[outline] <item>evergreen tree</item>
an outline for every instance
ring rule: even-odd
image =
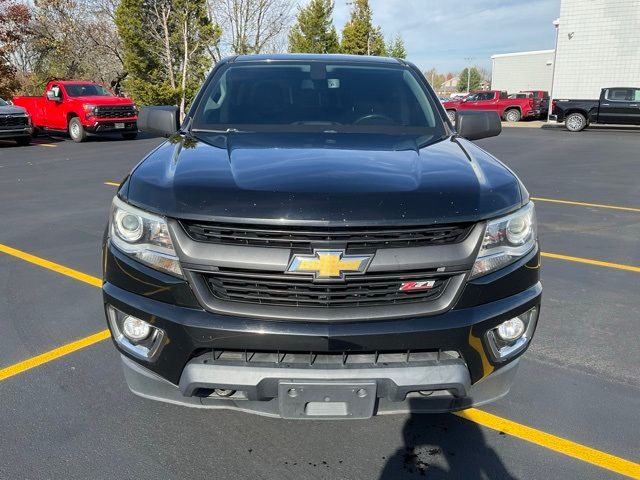
[[[404,43],[402,38],[399,34],[395,36],[393,41],[388,44],[387,51],[388,56],[401,59],[406,59],[407,54]]]
[[[296,23],[291,30],[289,34],[289,51],[293,53],[335,53],[339,52],[340,48],[337,34],[332,22],[332,17],[334,6],[334,0],[312,0],[307,6],[300,9],[297,16]]]
[[[342,53],[361,55],[374,55],[385,56],[387,51],[382,32],[380,27],[374,27],[372,23],[372,12],[368,0],[354,0],[349,22],[345,25],[343,30],[341,47]]]
[[[173,104],[179,106],[181,115],[185,114],[188,105],[197,91],[211,65],[211,60],[206,49],[217,43],[221,33],[219,27],[210,22],[206,7],[206,0],[121,0],[115,12],[115,22],[123,42],[123,62],[128,75],[124,88],[141,104]]]
[[[480,86],[482,79],[480,73],[476,67],[472,67],[469,72],[467,67],[460,74],[458,83],[457,88],[459,92],[467,92],[467,82],[469,82],[469,86],[468,91],[472,91],[477,90]]]

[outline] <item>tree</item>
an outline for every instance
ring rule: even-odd
[[[407,55],[404,43],[402,37],[398,34],[389,44],[387,47],[387,52],[388,56],[401,59],[405,59]]]
[[[16,69],[11,61],[11,57],[20,47],[25,41],[29,32],[29,23],[31,15],[29,7],[24,4],[11,0],[0,0],[0,96],[9,96],[18,88],[19,84],[16,78]]]
[[[342,36],[341,49],[342,53],[361,55],[374,55],[385,56],[387,53],[383,35],[380,27],[374,27],[372,21],[372,12],[368,0],[354,0],[349,21],[343,28]]]
[[[467,67],[461,72],[458,83],[457,87],[459,92],[463,92],[477,90],[480,86],[482,79],[480,73],[476,67],[471,67],[470,72]],[[469,83],[469,88],[467,88],[467,83]]]
[[[307,6],[299,9],[297,16],[296,22],[289,34],[289,51],[293,53],[337,53],[340,49],[338,37],[332,19],[334,4],[334,0],[312,0]]]
[[[231,54],[252,54],[282,52],[286,47],[286,36],[292,20],[293,0],[208,0],[209,16],[213,23],[217,23],[222,29],[221,41],[208,51],[215,62],[222,57]]]
[[[115,12],[115,22],[123,42],[123,58],[128,77],[125,81],[125,86],[140,104],[174,104],[179,106],[182,118],[190,102],[197,91],[211,65],[211,60],[207,53],[208,48],[215,48],[220,38],[220,28],[210,21],[204,0],[121,0]]]

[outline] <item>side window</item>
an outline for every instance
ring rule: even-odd
[[[634,90],[626,88],[613,88],[607,90],[606,99],[612,101],[634,101]]]
[[[636,102],[640,102],[640,89],[635,89],[634,100],[632,101]]]

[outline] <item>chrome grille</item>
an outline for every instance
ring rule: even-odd
[[[294,275],[222,268],[214,272],[201,273],[205,279],[211,294],[218,300],[268,305],[296,307],[338,307],[383,306],[432,301],[440,297],[446,288],[450,277],[441,275],[434,271],[417,272],[369,273],[362,275],[346,275],[344,281],[325,283],[314,282],[312,277],[304,275]],[[399,291],[403,282],[433,280],[434,284],[430,289],[407,291]]]
[[[195,241],[222,244],[301,249],[310,251],[314,248],[321,248],[328,245],[342,245],[349,249],[366,248],[392,248],[452,244],[464,240],[474,225],[469,223],[449,225],[372,227],[318,227],[283,225],[274,226],[270,225],[240,224],[216,222],[197,222],[181,220],[185,232]]]

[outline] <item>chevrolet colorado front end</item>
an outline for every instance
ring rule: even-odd
[[[326,55],[237,56],[219,63],[206,81],[180,127],[174,107],[154,107],[140,110],[140,129],[173,135],[135,167],[114,198],[103,250],[104,301],[107,318],[131,391],[144,397],[200,408],[228,408],[284,418],[311,419],[364,418],[380,413],[453,411],[491,401],[507,393],[520,360],[534,333],[540,309],[539,255],[534,206],[519,179],[500,162],[468,140],[499,134],[501,122],[495,112],[461,112],[454,127],[427,82],[413,64],[391,59]]]

